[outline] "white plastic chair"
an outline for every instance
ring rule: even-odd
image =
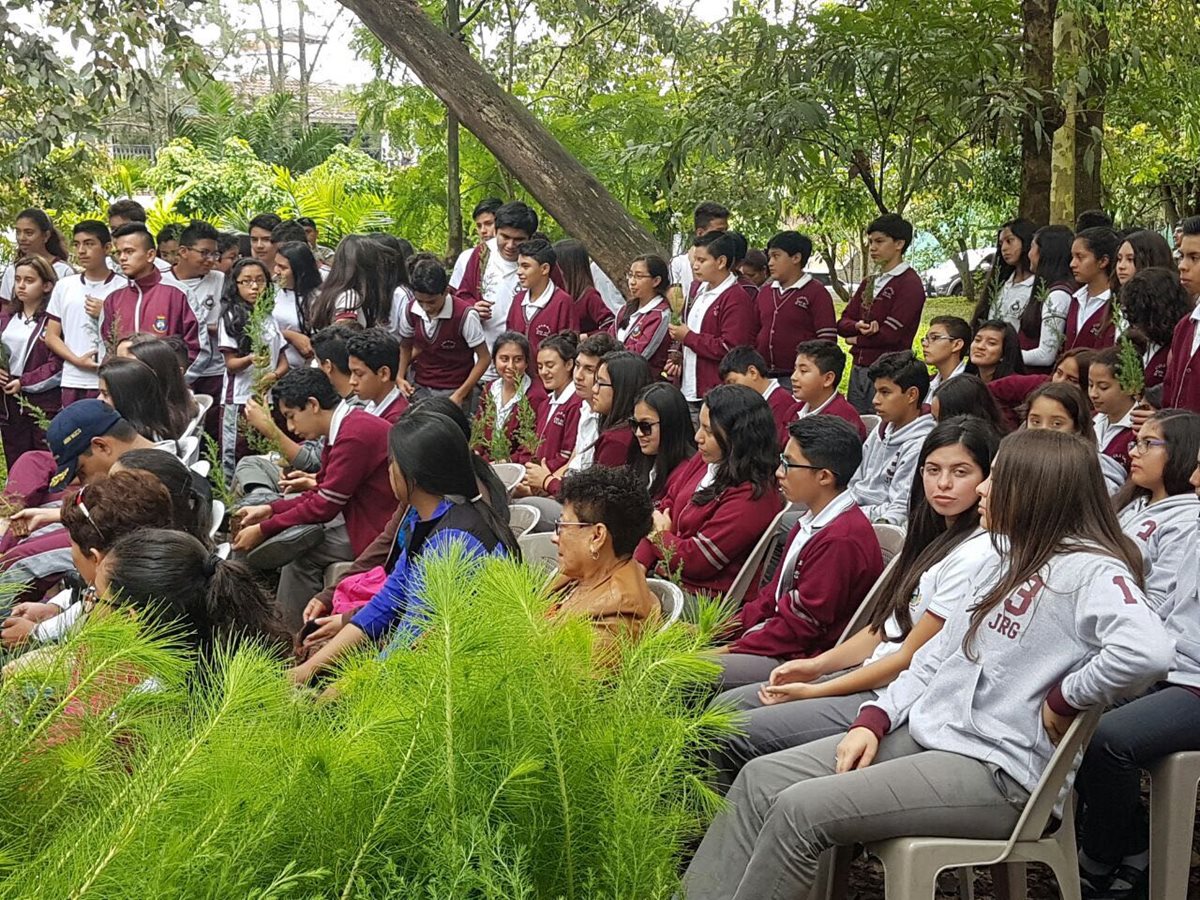
[[[874,523],[873,528],[880,545],[882,555],[885,565],[898,555],[902,549],[906,534],[905,528],[885,523]]]
[[[214,552],[220,559],[225,560],[229,559],[231,552],[231,544],[228,542],[224,542],[217,545]]]
[[[202,478],[207,478],[211,470],[211,465],[209,461],[205,459],[202,459],[188,467]]]
[[[558,566],[558,555],[557,546],[553,543],[553,533],[528,533],[517,538],[524,562],[537,566],[552,572],[556,571]]]
[[[838,640],[838,644],[843,642],[866,625],[868,612],[874,604],[885,581],[896,564],[895,557],[884,565],[885,566],[879,577],[871,588],[850,620]]]
[[[189,467],[199,461],[200,451],[200,438],[194,435],[179,438],[177,442],[177,457]]]
[[[541,510],[532,506],[520,504],[511,504],[509,508],[510,517],[509,524],[514,535],[519,538],[528,533],[539,523],[541,516]]]
[[[912,836],[895,838],[867,845],[866,851],[880,860],[885,871],[885,895],[888,900],[932,900],[939,872],[949,868],[991,866],[996,897],[1011,900],[1026,897],[1025,863],[1036,862],[1048,865],[1055,875],[1063,900],[1081,900],[1074,821],[1073,790],[1064,798],[1061,824],[1052,834],[1045,834],[1055,805],[1079,754],[1096,729],[1103,709],[1098,707],[1079,714],[1058,745],[1008,839],[986,840]],[[846,897],[851,847],[837,847],[834,856],[833,869],[829,884],[830,897]]]
[[[203,394],[193,394],[198,406],[198,413],[189,423],[181,437],[187,437],[192,436],[201,425],[214,402],[211,396]]]
[[[860,416],[865,428],[868,437],[877,430],[881,422],[881,418],[877,415],[873,414],[865,414]]]
[[[661,628],[664,630],[680,619],[683,612],[685,599],[683,591],[675,584],[667,580],[654,578],[648,578],[647,583],[651,591],[659,600],[663,622]]]
[[[217,499],[212,500],[211,513],[212,519],[209,529],[209,536],[211,540],[218,532],[226,514],[226,507],[223,501]]]
[[[525,469],[523,465],[515,463],[491,463],[492,468],[510,496],[523,479],[525,475]]]
[[[1197,789],[1200,778],[1200,751],[1173,753],[1158,761],[1150,770],[1150,873],[1149,896],[1155,900],[1186,900],[1188,893]]]

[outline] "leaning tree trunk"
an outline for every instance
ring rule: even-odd
[[[341,0],[428,87],[524,186],[564,229],[586,245],[603,271],[620,285],[630,260],[641,253],[665,253],[658,243],[578,160],[574,158],[522,104],[498,85],[461,43],[450,36],[424,12],[417,0]]]
[[[1023,46],[1024,85],[1038,93],[1038,99],[1032,103],[1022,121],[1021,134],[1021,179],[1019,214],[1040,226],[1050,224],[1053,141],[1054,134],[1064,121],[1062,106],[1054,91],[1054,24],[1059,0],[1023,0],[1022,11],[1024,23]]]

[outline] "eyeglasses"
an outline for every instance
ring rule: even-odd
[[[630,271],[626,273],[627,280],[637,280],[654,277],[648,273],[641,273]]]
[[[644,436],[649,436],[652,432],[654,427],[660,423],[658,421],[646,420],[640,420],[630,417],[627,421],[629,427],[635,432]]]
[[[93,518],[88,509],[84,500],[84,496],[86,489],[86,485],[79,489],[75,496],[74,501],[75,506],[92,526],[103,541],[107,542],[105,535]]]
[[[237,279],[236,284],[240,286],[249,286],[266,287],[267,281],[263,279]]]
[[[922,337],[920,342],[923,344],[932,343],[943,340],[948,341],[953,340],[952,336],[934,333],[928,333]]]
[[[218,260],[221,254],[215,250],[203,250],[190,246],[185,246],[180,249],[187,250],[196,254],[203,259],[210,260]]]
[[[597,389],[604,387],[613,388],[613,383],[609,382],[605,382],[598,379],[594,380],[594,388]]]
[[[554,532],[557,535],[561,535],[562,528],[569,527],[591,527],[599,523],[563,521],[561,520],[555,523]]]
[[[787,458],[782,452],[779,456],[779,466],[784,468],[785,472],[794,469],[806,469],[820,471],[826,467],[805,464],[801,464],[793,462]]]
[[[1166,446],[1167,442],[1161,439],[1142,438],[1130,442],[1128,446],[1128,451],[1132,453],[1135,449],[1139,454],[1146,454],[1150,448],[1155,447]]]

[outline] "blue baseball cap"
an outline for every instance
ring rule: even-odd
[[[62,489],[74,479],[79,457],[89,449],[92,440],[109,432],[122,418],[113,408],[97,399],[87,399],[74,402],[57,414],[52,421],[47,432],[47,443],[58,467],[49,484],[52,489]]]

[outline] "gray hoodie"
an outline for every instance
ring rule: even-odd
[[[929,433],[938,423],[927,413],[899,429],[888,423],[881,436],[878,429],[873,429],[864,446],[861,464],[850,481],[849,489],[858,505],[872,522],[886,522],[902,526],[907,525],[908,503],[921,446]]]
[[[996,767],[1032,792],[1054,749],[1043,726],[1041,712],[1044,701],[1063,715],[1135,694],[1167,673],[1175,646],[1124,564],[1098,552],[1073,552],[1053,557],[1042,572],[989,613],[973,639],[973,660],[961,649],[974,600],[915,655],[910,666],[874,701],[863,705],[857,723],[882,734],[908,722],[912,737],[923,747],[966,755]],[[975,598],[981,598],[1000,575],[999,565],[980,573]]]
[[[1200,499],[1193,492],[1166,497],[1157,503],[1148,504],[1145,499],[1136,500],[1120,511],[1119,520],[1124,533],[1133,540],[1141,552],[1145,563],[1146,582],[1145,593],[1152,608],[1158,609],[1174,591],[1186,554],[1195,552],[1195,538],[1200,520]]]
[[[1173,593],[1158,610],[1168,632],[1176,641],[1176,653],[1167,680],[1171,683],[1200,689],[1200,568],[1200,532],[1195,532],[1187,548],[1188,563],[1180,567],[1177,585]]]

